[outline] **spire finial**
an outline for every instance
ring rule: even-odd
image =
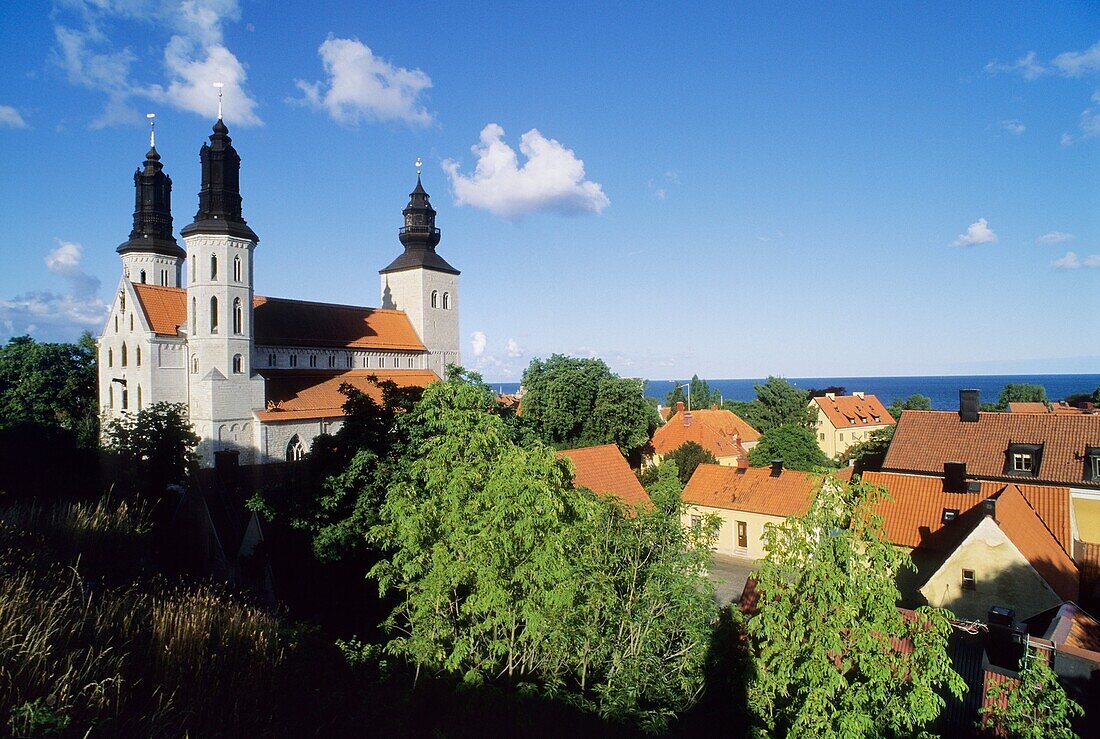
[[[420,157],[419,156],[416,160],[415,165],[417,169],[417,172],[418,178],[421,174],[422,165],[422,161]]]
[[[150,125],[150,145],[151,149],[155,147],[155,120],[156,114],[150,111],[146,116],[149,121]]]
[[[218,120],[221,120],[223,116],[222,113],[222,101],[224,84],[221,82],[215,82],[211,85],[218,90],[218,115],[217,113]]]

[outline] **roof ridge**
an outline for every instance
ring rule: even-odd
[[[254,295],[254,299],[261,299],[267,301],[311,305],[353,310],[368,310],[374,312],[382,312],[400,314],[405,314],[402,310],[359,305],[289,298],[274,297],[270,296]]]

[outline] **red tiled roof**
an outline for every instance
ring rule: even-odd
[[[997,496],[995,519],[998,525],[1028,561],[1059,596],[1065,600],[1076,600],[1079,594],[1079,571],[1062,544],[1052,534],[1016,485],[1009,485]]]
[[[260,345],[304,346],[423,351],[424,347],[404,312],[392,310],[254,296],[255,342]],[[176,336],[178,327],[187,324],[186,289],[136,284],[135,289],[144,312],[156,334]]]
[[[1020,493],[1065,554],[1072,549],[1068,487],[1029,485],[1010,485],[994,482],[982,482],[979,493],[959,493],[943,492],[943,478],[869,471],[861,475],[864,482],[886,487],[891,498],[880,503],[878,511],[883,517],[886,536],[893,544],[915,548],[951,549],[960,541],[965,532],[944,532],[943,511],[947,509],[960,511],[956,521],[972,512],[977,513],[981,502],[1011,487]]]
[[[943,475],[943,462],[952,461],[966,462],[966,476],[1036,484],[1056,483],[1100,487],[1100,482],[1085,480],[1085,467],[1082,456],[1086,446],[1100,447],[1100,415],[997,413],[981,412],[977,422],[963,422],[957,412],[912,410],[905,412],[898,423],[882,468],[888,471]],[[1044,445],[1037,476],[1004,475],[1006,453],[1010,443]]]
[[[805,514],[811,505],[817,486],[815,476],[809,473],[784,469],[779,476],[772,476],[770,467],[741,469],[711,464],[701,464],[697,469],[683,490],[682,498],[684,502],[711,507],[751,512],[784,517]]]
[[[440,378],[431,370],[354,370],[341,372],[310,370],[270,370],[259,372],[265,379],[267,408],[256,413],[257,417],[266,422],[341,417],[346,396],[338,390],[344,382],[352,385],[378,402],[382,401],[381,389],[370,379],[375,376],[378,381],[391,381],[400,386],[424,387]]]
[[[186,324],[186,290],[181,288],[164,287],[138,283],[133,285],[143,312],[154,333],[161,335],[176,336],[178,327]]]
[[[1049,413],[1050,411],[1046,403],[1040,402],[1009,402],[1008,406],[1011,413]]]
[[[863,394],[863,398],[853,395],[835,395],[831,398],[827,396],[816,397],[812,399],[836,429],[894,424],[895,420],[875,395]]]
[[[629,505],[649,504],[649,498],[644,488],[616,446],[611,444],[567,450],[557,452],[557,457],[566,457],[572,461],[575,469],[574,486],[587,488],[599,494],[616,496]]]
[[[745,455],[745,450],[735,438],[745,442],[752,442],[759,439],[759,432],[731,411],[719,408],[677,413],[655,431],[651,443],[656,455],[665,456],[689,441],[694,441],[718,458]]]

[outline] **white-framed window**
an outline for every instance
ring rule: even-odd
[[[286,461],[301,461],[305,455],[305,448],[298,435],[296,433],[289,442],[286,451]]]
[[[451,309],[451,301],[449,292],[444,292],[442,298],[442,307],[445,311]]]
[[[438,307],[438,291],[432,291],[430,299],[430,307],[434,309]]]
[[[1031,453],[1023,452],[1015,452],[1012,456],[1013,471],[1022,472],[1032,472],[1035,459]]]
[[[963,590],[976,590],[976,575],[974,570],[968,569],[962,569],[961,586]]]
[[[232,362],[232,369],[233,373],[239,374],[243,373],[243,356],[240,354],[234,354]]]
[[[240,257],[235,255],[234,258],[233,268],[234,276],[234,281],[238,282],[242,282],[242,263]]]
[[[1100,455],[1094,455],[1090,457],[1091,465],[1091,470],[1093,479],[1100,479]]]

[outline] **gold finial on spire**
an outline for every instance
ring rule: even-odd
[[[221,82],[215,82],[211,85],[218,90],[218,112],[217,116],[220,121],[222,118],[222,100],[224,84]]]
[[[155,148],[155,120],[156,114],[150,111],[146,116],[149,121],[150,125],[150,149]]]

